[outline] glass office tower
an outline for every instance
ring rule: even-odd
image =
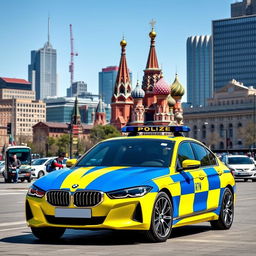
[[[254,86],[256,89],[256,15],[250,15],[252,16],[247,16],[225,19],[213,21],[212,25],[213,45],[213,76],[214,90],[220,89],[233,79],[243,83],[247,86]]]
[[[43,99],[49,96],[57,96],[57,62],[56,49],[53,49],[51,43],[50,45],[49,40],[42,48],[37,51],[31,51],[31,63],[28,67],[28,80],[32,83],[32,87],[36,94],[36,99]]]
[[[205,106],[207,103],[207,98],[211,98],[213,94],[212,75],[212,36],[192,36],[187,39],[187,100],[190,106]]]
[[[99,93],[100,97],[102,97],[103,102],[107,104],[111,104],[111,99],[113,95],[116,79],[118,71],[118,66],[110,66],[105,68],[104,69],[103,67],[101,72],[99,72]],[[132,74],[133,73],[129,72],[131,83],[132,81]]]

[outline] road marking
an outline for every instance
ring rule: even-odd
[[[15,221],[17,222],[12,222],[0,223],[0,227],[5,226],[12,226],[22,224],[26,224],[26,222],[24,221]]]
[[[240,201],[251,200],[255,200],[255,196],[254,198],[239,198],[236,200]]]
[[[249,242],[245,241],[238,241],[222,240],[213,240],[209,238],[209,240],[195,239],[187,239],[181,238],[183,239],[178,239],[176,240],[175,238],[175,242],[182,242],[182,243],[186,242],[190,242],[197,243],[195,242],[208,243],[225,244],[233,244],[250,245],[255,244],[256,246],[256,242],[254,241]]]
[[[0,232],[9,231],[14,230],[18,230],[25,229],[28,227],[21,227],[17,228],[13,228],[5,229],[0,230]]]
[[[11,195],[23,195],[26,193],[0,193],[0,196]]]

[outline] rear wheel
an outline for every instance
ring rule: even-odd
[[[229,188],[225,188],[223,195],[221,206],[221,208],[218,220],[212,221],[210,222],[212,227],[215,229],[219,229],[223,230],[228,229],[232,226],[234,215],[234,198],[233,194]]]
[[[256,182],[256,179],[252,179],[252,182]]]
[[[247,178],[243,180],[246,182],[249,180]]]
[[[31,227],[31,230],[34,236],[43,241],[49,241],[47,242],[54,241],[55,241],[59,239],[64,233],[66,229],[65,228],[49,227],[45,227],[39,228]]]
[[[26,181],[25,180],[23,177],[21,180],[20,178],[21,182],[22,182]]]
[[[173,208],[171,200],[165,192],[160,192],[157,197],[154,205],[153,210],[151,221],[151,225],[150,230],[144,232],[148,241],[155,242],[165,242],[169,237],[171,233],[172,228],[173,214]]]

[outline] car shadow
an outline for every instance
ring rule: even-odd
[[[141,231],[124,231],[102,230],[93,231],[83,230],[73,230],[69,229],[71,230],[67,230],[62,238],[56,241],[52,242],[45,242],[41,241],[33,236],[31,232],[24,232],[20,235],[6,237],[1,239],[0,242],[8,243],[23,244],[45,244],[68,245],[105,245],[131,245],[143,243],[149,243],[145,239]],[[181,227],[173,229],[170,239],[175,241],[175,238],[183,237],[198,234],[204,232],[210,231],[211,227],[208,225],[193,225],[189,226]]]

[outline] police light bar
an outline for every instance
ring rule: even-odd
[[[169,132],[176,133],[185,132],[189,132],[190,130],[191,129],[187,126],[126,126],[121,129],[123,133],[124,132],[128,132],[135,133],[141,132],[145,133],[160,132]]]

